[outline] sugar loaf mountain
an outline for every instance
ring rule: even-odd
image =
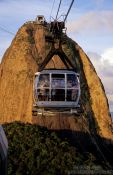
[[[38,171],[41,174],[68,174],[72,171],[74,167],[83,165],[92,167],[98,165],[99,170],[111,169],[113,165],[113,158],[112,154],[113,144],[113,127],[109,109],[108,102],[103,85],[95,70],[95,69],[88,57],[77,43],[67,36],[65,32],[58,31],[63,28],[62,24],[58,23],[58,27],[55,22],[55,24],[48,25],[43,19],[40,24],[40,17],[35,21],[26,23],[19,29],[10,46],[6,51],[3,57],[0,67],[0,122],[3,126],[7,136],[9,144],[9,157],[8,174],[37,174]],[[77,98],[79,101],[76,103]]]

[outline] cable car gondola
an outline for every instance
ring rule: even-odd
[[[37,111],[46,110],[48,109],[52,111],[65,111],[69,110],[71,112],[76,112],[76,109],[79,108],[80,91],[80,87],[79,74],[72,70],[56,69],[45,69],[44,71],[38,72],[35,73],[34,92],[34,105],[36,109],[37,107]]]

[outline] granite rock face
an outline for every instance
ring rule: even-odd
[[[34,73],[38,71],[38,66],[49,52],[52,46],[53,45],[45,40],[45,36],[49,35],[49,32],[46,27],[39,25],[34,22],[25,24],[21,27],[15,37],[10,46],[5,53],[0,66],[0,123],[9,123],[15,121],[21,121],[27,123],[35,123],[41,126],[44,126],[50,129],[62,129],[80,132],[85,132],[96,133],[103,137],[108,139],[113,140],[112,127],[112,121],[110,116],[108,103],[103,86],[91,62],[80,46],[75,42],[63,34],[62,38],[62,48],[65,53],[75,66],[80,74],[81,92],[81,102],[84,112],[81,116],[70,115],[64,114],[56,114],[53,116],[48,115],[35,117],[32,116],[33,95],[33,91]],[[54,56],[50,62],[48,63],[47,68],[66,68],[58,57],[59,56]]]

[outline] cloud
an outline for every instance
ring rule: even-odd
[[[110,51],[113,49],[109,48],[107,49],[100,55],[94,52],[88,52],[87,54],[92,62],[97,72],[97,73],[101,79],[103,84],[105,88],[106,93],[109,101],[110,109],[112,112],[113,110],[113,64],[109,63],[109,49]],[[105,57],[102,56],[104,55]]]
[[[111,111],[113,112],[113,94],[108,95],[110,94],[107,95],[107,96],[109,100],[109,103]]]
[[[108,61],[109,64],[113,65],[113,48],[108,48],[108,50],[107,48],[101,56],[102,56],[102,61],[104,62]]]
[[[113,100],[110,100],[110,105],[113,105]],[[113,97],[113,96],[111,97],[112,99]]]
[[[97,33],[98,32],[102,33],[100,32],[107,33],[105,32],[113,33],[113,12],[111,11],[92,11],[90,12],[89,12],[80,17],[78,20],[68,23],[68,28],[69,32],[74,32],[78,33],[82,32],[85,33],[83,32]]]
[[[94,66],[95,67],[98,74],[101,75],[102,71],[101,72],[102,66],[102,59],[101,55],[97,54],[99,53],[93,52],[87,52],[87,54],[89,57]]]

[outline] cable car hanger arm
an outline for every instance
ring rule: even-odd
[[[52,51],[50,51],[44,60],[39,66],[39,71],[42,71],[46,66],[52,58],[54,55],[58,55],[59,57],[62,61],[68,70],[69,68],[69,66],[73,68],[71,69],[75,69],[75,67],[66,55],[61,48],[57,49],[56,50],[53,46],[51,50]]]

